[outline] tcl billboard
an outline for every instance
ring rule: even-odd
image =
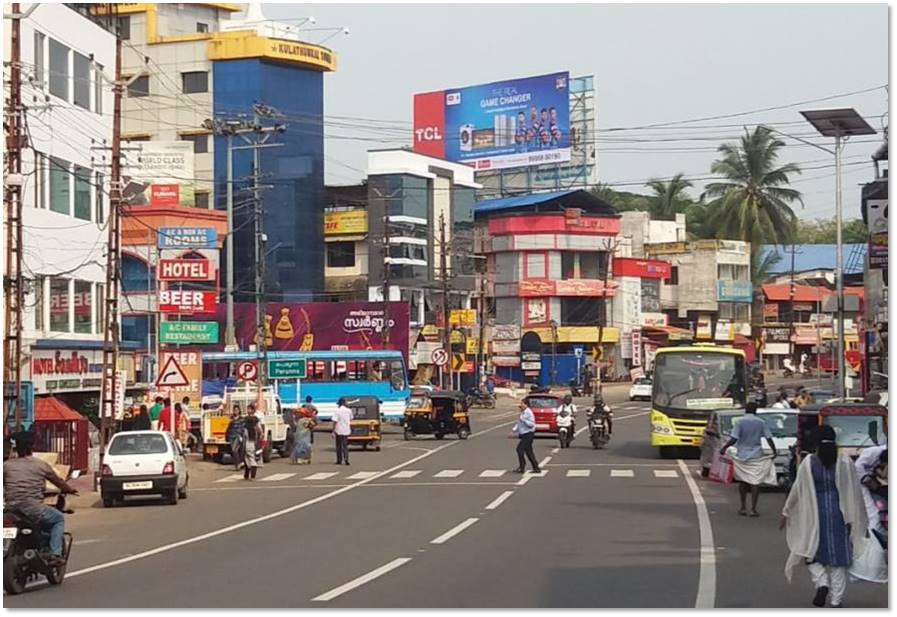
[[[569,74],[565,72],[419,94],[414,96],[414,125],[413,150],[418,153],[470,165],[479,170],[496,169],[565,162],[570,160],[569,101]]]

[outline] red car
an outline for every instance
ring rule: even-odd
[[[551,433],[555,434],[558,432],[557,419],[557,413],[563,402],[563,397],[551,394],[533,394],[524,398],[524,400],[534,414],[536,424],[535,429],[535,433]]]

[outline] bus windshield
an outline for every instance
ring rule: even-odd
[[[689,351],[658,353],[655,362],[655,373],[653,399],[655,406],[660,409],[676,409],[686,411],[705,411],[709,410],[744,407],[746,400],[744,359],[740,356],[721,353]]]

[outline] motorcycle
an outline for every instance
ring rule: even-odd
[[[496,406],[496,399],[494,394],[475,388],[467,392],[467,408],[480,407],[493,410]]]
[[[560,448],[569,448],[574,436],[574,418],[572,413],[566,413],[562,412],[557,415],[558,439]]]
[[[601,408],[600,412],[597,406],[589,410],[588,415],[588,423],[590,439],[594,449],[598,449],[602,448],[609,442],[610,436],[608,420],[612,413],[609,407],[602,402],[598,402]]]
[[[9,595],[22,594],[28,582],[43,574],[51,585],[60,585],[64,580],[73,540],[72,534],[65,532],[63,542],[63,563],[58,565],[48,564],[49,552],[49,533],[40,527],[37,522],[15,509],[3,510],[3,588]],[[74,511],[66,507],[66,496],[60,492],[54,507],[64,514],[72,514]],[[81,474],[78,470],[71,474],[71,478],[75,479]]]

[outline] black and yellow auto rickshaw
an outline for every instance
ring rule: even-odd
[[[834,429],[839,453],[845,453],[853,459],[857,458],[864,449],[887,443],[888,422],[886,406],[864,403],[835,403],[809,405],[799,411],[797,439],[791,459],[790,474],[792,481],[796,476],[797,467],[806,454],[816,451],[818,427],[828,425]]]
[[[370,396],[362,396],[347,400],[346,404],[353,412],[353,419],[351,423],[351,433],[348,439],[348,445],[359,445],[366,451],[369,447],[379,452],[382,437],[381,430],[380,400],[376,397]]]
[[[441,439],[447,434],[456,433],[459,439],[467,439],[471,431],[466,396],[463,392],[447,391],[430,392],[421,390],[414,390],[406,408],[404,419],[404,439],[409,440],[412,436],[423,435],[433,435],[437,439]]]

